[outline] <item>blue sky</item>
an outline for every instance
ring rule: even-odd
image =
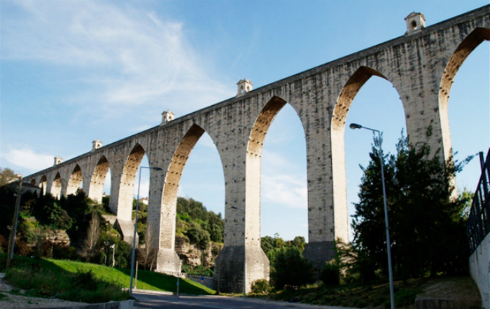
[[[7,167],[26,175],[51,166],[56,155],[68,160],[89,151],[93,140],[99,138],[105,145],[159,124],[163,110],[171,109],[178,117],[234,96],[237,81],[245,77],[251,80],[256,88],[286,77],[403,35],[406,30],[404,18],[413,11],[424,13],[428,26],[485,5],[488,1],[433,0],[429,1],[106,1],[18,1],[2,0],[1,4],[0,55],[0,167]],[[306,158],[304,132],[294,110],[287,104],[274,121],[264,143],[262,186],[262,234],[292,239],[295,235],[307,236]],[[489,55],[489,43],[484,41],[467,59],[456,76],[449,102],[449,113],[453,146],[460,159],[489,148]],[[384,131],[384,149],[391,152],[405,125],[404,114],[398,95],[389,82],[373,76],[364,86],[354,100],[347,120]],[[184,170],[179,195],[202,201],[208,209],[224,214],[224,182],[218,154],[209,137],[205,134],[195,147]],[[349,214],[353,213],[352,202],[356,202],[361,173],[359,165],[367,165],[373,136],[367,131],[346,130],[346,160]],[[479,176],[479,163],[474,159],[457,178],[458,188],[475,189]],[[148,184],[147,175],[143,174],[141,196],[146,195]],[[146,157],[142,164],[147,167]]]

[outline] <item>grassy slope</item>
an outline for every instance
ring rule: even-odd
[[[386,281],[367,284],[353,284],[327,287],[323,285],[317,286],[305,287],[299,290],[286,290],[275,292],[265,297],[262,295],[249,295],[249,297],[268,298],[285,301],[293,299],[300,302],[321,305],[352,307],[362,308],[367,307],[389,307],[390,292],[389,285]],[[445,277],[410,279],[406,281],[394,281],[395,293],[395,300],[396,308],[415,308],[415,300],[417,296],[426,296],[445,299],[452,298],[463,300],[477,300],[481,298],[477,286],[469,276],[453,277],[445,276]]]
[[[125,288],[129,288],[130,274],[130,269],[113,268],[101,265],[64,260],[42,259],[38,260],[29,258],[16,256],[17,261],[15,265],[20,263],[27,264],[39,263],[42,268],[48,269],[56,273],[66,271],[71,273],[92,271],[96,277],[108,282],[113,282]],[[147,290],[174,292],[176,291],[176,286],[177,278],[162,274],[146,271],[138,270],[138,277],[137,288]],[[197,294],[214,294],[215,291],[204,286],[189,279],[180,279],[180,293]]]

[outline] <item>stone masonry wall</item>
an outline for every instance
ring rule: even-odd
[[[298,114],[304,129],[307,152],[308,218],[308,244],[304,255],[319,265],[333,256],[333,241],[338,238],[348,240],[348,232],[344,140],[345,121],[353,99],[366,81],[373,77],[389,80],[398,93],[405,111],[407,134],[412,143],[427,143],[433,150],[441,148],[444,160],[451,155],[451,147],[447,108],[451,85],[460,66],[473,49],[486,40],[490,40],[490,4],[479,9],[322,65],[219,103],[97,149],[24,178],[26,182],[42,185],[47,192],[58,196],[73,193],[83,178],[83,190],[98,201],[101,196],[101,187],[108,167],[111,171],[111,209],[116,214],[126,240],[132,235],[131,218],[132,191],[141,159],[144,154],[148,156],[150,167],[162,167],[163,171],[150,170],[150,189],[148,213],[148,229],[157,236],[151,245],[159,251],[157,270],[176,271],[179,262],[175,249],[175,224],[177,192],[183,168],[196,142],[204,132],[208,133],[218,150],[223,168],[225,183],[225,246],[217,260],[222,270],[220,281],[224,290],[240,291],[242,287],[239,278],[243,278],[243,261],[246,249],[247,275],[247,290],[253,281],[269,276],[269,262],[260,248],[260,182],[262,145],[269,127],[275,116],[285,104],[290,104]]]

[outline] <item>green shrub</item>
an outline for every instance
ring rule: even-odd
[[[416,297],[421,291],[417,289],[404,288],[397,291],[395,291],[395,303],[399,306],[405,306],[414,304],[415,302]]]
[[[57,259],[70,260],[76,260],[77,256],[76,253],[76,249],[75,247],[71,247],[67,245],[61,244],[54,244],[53,253],[53,258]]]
[[[29,256],[32,254],[32,250],[30,246],[24,241],[18,238],[17,237],[15,241],[14,254],[24,256]]]
[[[182,272],[193,275],[200,275],[210,277],[212,277],[214,274],[213,270],[202,265],[193,266],[187,265],[182,265]]]
[[[338,264],[335,259],[333,259],[325,264],[319,275],[319,280],[323,282],[326,286],[330,286],[339,285],[340,281],[340,268]]]
[[[276,289],[281,289],[286,286],[293,287],[300,287],[314,282],[314,268],[312,264],[302,256],[300,249],[293,247],[287,247],[279,250],[276,255],[273,267],[274,271],[271,274],[271,278]]]
[[[269,290],[269,285],[268,281],[264,279],[262,279],[254,281],[251,288],[253,293],[260,294],[268,294]]]
[[[209,232],[205,230],[200,226],[196,224],[192,224],[194,225],[187,231],[186,235],[189,239],[191,243],[195,244],[201,249],[207,249],[209,245],[210,241],[210,236]]]

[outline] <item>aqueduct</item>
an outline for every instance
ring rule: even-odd
[[[136,174],[143,156],[147,155],[150,166],[162,168],[165,172],[150,171],[150,181],[148,227],[157,237],[151,246],[158,251],[157,271],[177,271],[180,262],[175,251],[175,225],[177,192],[183,169],[194,146],[204,132],[208,133],[217,148],[220,157],[225,179],[225,245],[217,260],[223,291],[234,289],[240,291],[245,249],[247,266],[246,283],[248,290],[252,281],[269,277],[269,262],[260,246],[260,186],[262,146],[270,124],[284,105],[288,103],[294,108],[304,128],[307,152],[308,221],[309,239],[304,255],[317,264],[333,257],[333,241],[337,238],[348,239],[344,138],[345,122],[352,101],[363,85],[374,75],[388,80],[397,91],[404,108],[408,136],[413,143],[427,143],[434,148],[442,148],[446,158],[451,154],[451,142],[448,118],[448,100],[453,80],[464,60],[483,41],[490,40],[490,4],[478,9],[428,27],[422,14],[412,13],[406,18],[407,32],[400,37],[253,90],[248,80],[240,81],[237,96],[174,120],[171,113],[164,112],[162,124],[103,147],[99,141],[95,141],[92,151],[64,162],[57,158],[54,166],[26,177],[24,181],[42,186],[45,192],[58,196],[71,194],[83,184],[83,189],[91,198],[100,201],[105,177],[110,167],[111,175],[110,209],[115,213],[126,240],[130,240],[133,230],[131,219],[132,200]],[[237,211],[233,206],[246,211]]]

